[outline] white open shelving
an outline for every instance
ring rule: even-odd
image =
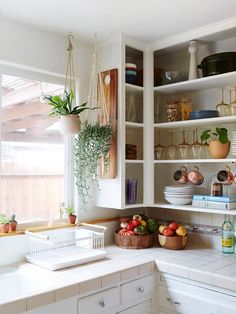
[[[136,160],[132,159],[126,159],[125,162],[127,164],[143,164],[144,162],[144,160],[140,160],[134,159]]]
[[[166,122],[160,123],[156,123],[154,124],[154,128],[165,129],[169,129],[188,128],[198,127],[201,126],[206,127],[210,125],[213,125],[231,124],[236,122],[236,117],[234,114],[233,116],[219,117],[210,118],[200,119],[189,120],[181,121]]]
[[[126,121],[125,124],[126,127],[133,128],[143,128],[144,126],[144,124],[142,123],[132,122]]]
[[[193,163],[196,164],[215,163],[226,163],[224,164],[231,163],[236,163],[236,158],[227,158],[225,159],[186,159],[168,160],[154,160],[154,163],[157,164],[174,164],[179,163],[186,164],[190,163],[189,164]]]
[[[223,214],[236,215],[236,210],[222,210],[216,209],[202,208],[196,207],[189,205],[174,205],[166,203],[160,202],[153,204],[154,207],[179,210],[186,211],[197,212],[212,213],[219,214]]]
[[[144,90],[145,89],[141,86],[136,85],[127,83],[125,83],[125,85],[126,91],[131,92],[143,92]]]
[[[236,97],[233,92],[229,97],[229,87],[232,88],[236,86],[236,71],[205,77],[164,85],[152,87],[152,91],[154,96],[155,120],[159,122],[153,123],[154,139],[154,147],[158,142],[167,147],[170,143],[169,131],[176,135],[172,137],[173,144],[177,145],[181,142],[180,130],[184,128],[187,132],[195,129],[202,130],[207,128],[226,127],[229,132],[229,137],[231,140],[231,132],[236,130],[236,115],[202,119],[180,121],[166,122],[165,117],[165,104],[170,100],[178,100],[181,98],[188,98],[192,99],[193,111],[208,109],[215,110],[216,106],[220,101],[219,97],[220,93],[219,89],[227,89],[228,92],[224,94],[224,99],[227,104],[233,101]],[[236,216],[236,210],[221,210],[217,209],[201,208],[190,205],[178,205],[170,204],[163,199],[162,188],[166,185],[176,184],[172,176],[182,163],[188,168],[187,171],[190,171],[194,165],[198,165],[204,177],[204,182],[199,188],[199,194],[209,193],[210,184],[219,170],[224,168],[227,164],[235,175],[235,169],[236,157],[229,154],[228,158],[222,159],[205,158],[203,159],[193,159],[157,160],[153,159],[154,179],[154,189],[155,193],[153,206],[157,208],[195,212],[217,214],[227,214]],[[186,38],[182,43],[164,41],[156,46],[154,53],[154,67],[161,68],[165,71],[169,70],[188,71],[189,66],[188,51],[189,39]],[[212,53],[218,53],[224,51],[231,51],[235,41],[235,35],[225,33],[223,38],[211,33],[207,35],[209,41],[204,43],[199,40],[198,62],[209,54],[209,42],[215,43]],[[189,132],[186,139],[188,143],[195,142]],[[235,183],[229,189],[233,196],[236,192]]]
[[[212,76],[204,77],[192,80],[184,81],[176,83],[154,87],[154,91],[155,91],[161,94],[173,94],[183,92],[195,91],[199,91],[205,89],[217,88],[221,88],[225,86],[235,86],[236,82],[236,71],[232,71],[234,72],[230,72],[222,74]]]

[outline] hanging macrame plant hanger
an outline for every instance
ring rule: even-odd
[[[71,106],[74,107],[77,105],[77,100],[78,96],[76,92],[75,85],[74,65],[73,60],[73,47],[72,42],[73,36],[71,32],[68,36],[68,46],[67,50],[68,54],[66,70],[65,83],[64,90],[67,97],[68,94],[71,98],[72,100]],[[61,117],[60,120],[60,126],[61,132],[65,135],[69,135],[78,134],[80,130],[80,119],[79,115],[73,114],[69,114],[71,115],[66,115]]]
[[[90,78],[89,90],[88,95],[88,107],[92,109],[99,108],[96,110],[91,110],[87,112],[87,120],[91,123],[98,123],[101,125],[109,124],[110,122],[108,111],[108,107],[104,93],[102,78],[101,74],[99,70],[99,66],[98,62],[96,44],[95,45],[93,55],[92,68]]]
[[[92,63],[92,68],[90,78],[89,90],[88,95],[88,107],[92,109],[97,108],[99,109],[95,110],[90,110],[87,114],[87,118],[88,122],[92,124],[96,124],[100,126],[100,128],[105,127],[110,129],[112,133],[112,139],[110,144],[109,142],[109,148],[105,162],[104,156],[101,157],[100,162],[100,178],[114,178],[116,175],[116,165],[114,162],[114,154],[115,156],[114,143],[113,122],[109,113],[109,97],[105,97],[105,90],[106,86],[110,84],[110,76],[105,76],[100,72],[100,68],[97,53],[96,44],[95,42]],[[112,152],[112,160],[111,157],[111,150]]]

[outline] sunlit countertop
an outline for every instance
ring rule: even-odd
[[[236,255],[224,255],[219,251],[211,249],[202,249],[191,247],[184,250],[167,250],[159,247],[142,250],[121,249],[115,246],[106,246],[107,257],[103,260],[56,271],[50,271],[29,263],[22,263],[0,268],[0,313],[18,313],[54,302],[76,295],[82,295],[96,289],[104,288],[107,285],[116,284],[124,280],[129,280],[133,277],[137,277],[156,270],[161,272],[175,275],[194,280],[217,287],[227,289],[236,296]]]

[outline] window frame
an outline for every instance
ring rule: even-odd
[[[2,92],[2,75],[9,75],[21,77],[26,79],[64,85],[65,83],[65,78],[63,75],[27,66],[22,66],[17,64],[6,62],[0,61],[0,82],[1,86],[0,91],[0,133],[1,135],[2,122],[1,124]],[[74,196],[75,190],[74,186],[73,163],[73,135],[69,135],[64,137],[64,200],[65,206],[74,206]],[[18,228],[23,229],[31,227],[36,227],[54,225],[64,223],[58,219],[50,220],[50,217],[46,220],[41,220],[37,222],[33,221],[33,220],[26,223],[22,222],[18,222]],[[0,186],[1,184],[1,136],[0,138]],[[76,77],[76,87],[78,87],[78,80]],[[58,212],[60,209],[58,207]]]

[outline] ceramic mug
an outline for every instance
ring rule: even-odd
[[[190,182],[195,185],[201,185],[203,183],[204,179],[203,175],[199,172],[199,168],[196,166],[194,166],[194,170],[190,171],[188,174],[188,178],[189,182]]]
[[[180,169],[180,170],[175,171],[174,176],[173,175],[174,180],[178,182],[179,183],[184,184],[188,182],[188,177],[187,168],[185,166],[181,166]]]
[[[222,170],[217,173],[217,177],[218,181],[222,183],[222,184],[229,185],[233,183],[235,179],[233,173],[231,172],[229,167],[226,167],[227,170]]]

